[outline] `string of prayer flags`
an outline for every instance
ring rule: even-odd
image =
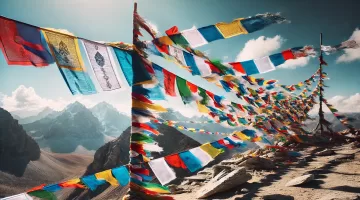
[[[31,66],[42,67],[47,66],[52,63],[54,63],[54,59],[48,49],[45,39],[44,39],[40,29],[35,27],[24,24],[25,23],[16,22],[12,20],[4,18],[0,16],[0,50],[1,48],[8,65],[16,65]]]
[[[190,46],[191,48],[195,48],[216,40],[228,38],[236,36],[242,34],[246,34],[251,33],[264,28],[272,24],[278,23],[278,24],[282,23],[286,21],[286,19],[278,14],[273,14],[268,13],[264,14],[258,14],[258,15],[246,18],[235,19],[233,22],[227,23],[222,22],[212,25],[200,28],[193,28],[179,32],[177,27],[173,27],[166,32],[168,36],[164,36],[156,39],[160,42],[166,44],[176,44],[182,46]]]
[[[343,125],[352,130],[355,128],[350,124],[349,123],[350,119],[345,116],[346,115],[339,114],[337,109],[332,105],[328,103],[326,99],[323,99],[323,101],[325,104],[333,114]]]
[[[322,45],[321,47],[321,51],[328,55],[332,53],[336,52],[340,50],[351,49],[355,49],[360,47],[360,45],[354,40],[348,40],[346,41],[345,41],[340,44],[333,46],[328,46]]]
[[[83,44],[85,48],[85,51],[90,62],[90,64],[99,83],[103,91],[109,91],[113,90],[118,89],[121,87],[120,82],[115,73],[113,65],[110,58],[111,54],[109,53],[109,49],[105,45],[93,42],[86,40],[82,40]]]
[[[84,94],[84,95],[96,93],[95,87],[86,71],[85,70],[78,44],[78,40],[73,36],[56,33],[57,32],[44,31],[46,39],[50,47],[50,49],[54,57],[60,71],[72,94]]]

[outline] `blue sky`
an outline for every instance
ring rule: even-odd
[[[227,61],[250,59],[279,52],[288,48],[306,45],[319,46],[319,35],[321,31],[324,35],[323,41],[325,45],[335,45],[350,38],[353,34],[360,37],[360,33],[356,35],[355,30],[360,26],[358,9],[360,2],[353,0],[342,1],[330,0],[311,1],[311,0],[296,1],[276,0],[278,1],[258,0],[156,0],[152,1],[144,0],[138,0],[138,12],[155,26],[161,34],[167,29],[175,25],[181,30],[188,29],[193,26],[200,27],[220,22],[229,22],[236,18],[252,16],[260,13],[271,12],[279,12],[292,22],[288,24],[273,25],[254,33],[217,41],[198,48],[209,53],[210,58],[218,58]],[[128,0],[105,0],[101,1],[89,0],[36,0],[32,1],[12,0],[3,0],[0,9],[0,15],[43,27],[65,29],[78,36],[98,41],[121,41],[131,43],[132,37],[132,18],[133,2]],[[28,66],[8,66],[1,54],[0,59],[0,100],[4,107],[18,111],[32,107],[33,113],[46,104],[52,107],[58,107],[74,100],[78,100],[89,106],[104,100],[116,105],[122,112],[128,112],[130,96],[128,89],[110,92],[101,92],[97,95],[72,97],[55,64],[41,69]],[[329,65],[325,70],[331,79],[326,82],[329,87],[325,94],[326,98],[332,99],[334,104],[339,106],[348,103],[343,109],[349,109],[354,105],[360,105],[360,80],[358,76],[360,72],[360,51],[354,50],[345,54],[342,52],[324,57]],[[277,79],[282,84],[293,84],[310,77],[316,70],[318,66],[318,61],[315,57],[309,60],[299,60],[285,68],[258,76],[270,79]],[[226,94],[216,87],[209,85],[198,77],[194,77],[179,69],[174,64],[155,57],[150,57],[153,61],[178,74],[208,89],[221,94]],[[173,100],[171,106],[182,108],[181,101]],[[83,56],[90,75],[94,77],[85,56]],[[347,62],[336,62],[340,56],[345,56]],[[233,101],[233,96],[225,95]],[[102,91],[98,85],[97,90]]]

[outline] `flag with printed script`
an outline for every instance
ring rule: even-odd
[[[82,40],[83,44],[84,44],[88,59],[89,59],[91,66],[101,87],[104,91],[108,91],[118,89],[121,87],[120,82],[116,75],[113,65],[111,61],[109,50],[105,45],[85,40]]]
[[[46,42],[42,36],[40,29],[21,23],[0,17],[0,46],[7,62],[10,65],[27,65],[41,67],[46,66],[55,62],[50,52],[48,51]]]
[[[49,31],[44,31],[47,40],[53,55],[60,71],[72,94],[92,94],[96,93],[95,87],[89,76],[85,70],[81,54],[79,48],[78,44],[78,40],[72,36],[67,35]]]

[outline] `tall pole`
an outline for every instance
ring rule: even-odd
[[[320,33],[320,55],[319,59],[320,65],[319,88],[320,92],[319,99],[320,103],[319,114],[319,122],[321,135],[323,135],[323,127],[324,115],[322,107],[323,98],[323,94],[322,89],[323,91],[323,85],[322,68],[322,59],[323,61],[322,55],[323,57],[321,48],[322,44],[322,33]]]

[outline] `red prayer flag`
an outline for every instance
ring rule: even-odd
[[[169,36],[174,35],[179,33],[178,28],[177,26],[174,26],[169,29],[164,32]]]
[[[147,124],[144,123],[132,122],[132,126],[136,127],[141,128],[152,133],[156,135],[157,135],[161,134],[156,130],[152,128],[152,127]]]
[[[141,144],[131,143],[130,145],[130,149],[134,151],[139,154],[146,155],[146,153],[143,148],[143,145]]]
[[[209,65],[210,68],[213,73],[221,73],[221,72],[215,65],[210,62],[206,60],[205,59],[205,63]]]
[[[130,167],[130,171],[133,173],[138,174],[142,174],[148,176],[150,176],[150,171],[147,169],[142,168],[138,168]]]
[[[288,50],[286,50],[282,52],[282,53],[284,60],[295,59],[295,57],[290,49]]]
[[[31,26],[0,17],[0,48],[2,51],[6,60],[9,65],[27,65],[40,67],[47,66],[54,61],[52,56],[45,46],[43,46],[47,44],[41,40],[41,33],[39,29]]]
[[[28,190],[27,193],[29,193],[35,191],[42,190],[45,185],[46,187],[46,184],[41,184],[41,185],[34,187]]]
[[[197,93],[198,89],[198,87],[192,83],[187,81],[187,84],[191,92],[196,93]]]
[[[178,154],[172,154],[174,155],[165,156],[164,158],[166,162],[170,165],[174,167],[180,168],[187,169],[187,168],[185,164],[182,160]]]
[[[245,75],[246,75],[246,73],[243,67],[240,62],[232,62],[234,63],[229,63],[233,68],[234,69],[239,72]]]
[[[219,140],[218,139],[218,143],[223,146],[225,146],[230,149],[233,149],[234,147],[234,145],[229,144],[228,141],[226,141],[223,139]]]
[[[170,72],[165,69],[163,69],[164,77],[164,86],[166,94],[170,96],[176,96],[175,87],[176,75]]]

